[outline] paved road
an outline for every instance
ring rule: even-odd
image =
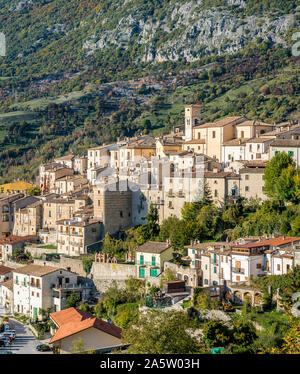
[[[39,352],[35,350],[36,345],[43,343],[42,341],[36,340],[34,335],[30,330],[28,326],[21,323],[17,321],[10,319],[10,324],[11,328],[16,330],[16,337],[12,344],[4,347],[3,349],[11,351],[15,354],[52,354],[52,352]],[[0,304],[0,315],[2,316],[7,315],[5,311]]]

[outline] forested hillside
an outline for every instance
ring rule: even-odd
[[[297,29],[299,18],[296,8],[297,0],[205,0],[201,1],[191,0],[71,0],[0,0],[0,31],[5,34],[7,55],[0,58],[0,173],[2,182],[18,177],[33,180],[39,163],[47,161],[56,155],[62,155],[71,150],[76,153],[84,153],[88,147],[144,132],[158,135],[169,131],[173,125],[183,122],[183,104],[195,102],[202,104],[204,120],[213,120],[222,116],[237,114],[260,120],[276,122],[299,118],[299,58],[291,55],[292,35]]]

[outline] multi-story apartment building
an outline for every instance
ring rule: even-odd
[[[74,213],[89,203],[89,197],[85,195],[81,195],[77,196],[66,196],[58,198],[54,198],[50,200],[43,201],[43,229],[50,229],[55,230],[57,226],[56,223],[57,221],[62,219],[69,220],[74,218]]]
[[[64,269],[48,266],[43,266],[32,264],[17,269],[13,271],[13,309],[14,313],[18,313],[29,316],[34,319],[41,319],[41,309],[53,307],[55,311],[61,310],[64,306],[66,299],[62,299],[61,289],[68,289],[70,293],[78,291],[84,300],[87,296],[85,290],[90,290],[90,288],[79,286],[78,278],[77,274]],[[63,297],[67,297],[66,293]]]
[[[9,236],[11,232],[14,219],[14,211],[13,202],[23,198],[25,194],[19,193],[11,195],[1,194],[0,197],[0,237],[5,237]]]
[[[135,252],[135,264],[139,266],[138,271],[139,278],[156,278],[163,271],[165,262],[171,260],[173,257],[172,253],[173,253],[172,247],[170,241],[164,242],[158,242],[148,241],[142,245],[137,248]]]
[[[252,162],[244,162],[244,167],[239,169],[240,179],[240,183],[239,194],[243,197],[249,199],[251,198],[264,200],[268,199],[264,192],[264,173],[266,162],[260,161]]]
[[[65,194],[69,192],[73,192],[75,189],[80,188],[88,184],[87,178],[81,175],[69,175],[71,176],[66,176],[59,178],[55,181],[55,189],[56,193],[60,194]]]
[[[57,253],[64,254],[70,256],[78,256],[92,252],[100,248],[100,241],[103,236],[102,223],[97,220],[87,219],[85,220],[61,220],[57,221]]]
[[[34,235],[24,236],[15,236],[13,235],[8,237],[0,239],[0,264],[5,262],[9,260],[9,258],[15,254],[17,250],[22,249],[24,248],[26,243],[37,243],[38,239],[38,237]]]
[[[271,142],[270,147],[270,159],[274,157],[277,153],[284,152],[292,157],[296,165],[299,169],[300,165],[300,136],[298,140],[294,138],[299,135],[292,135],[294,136],[290,139],[276,139]]]
[[[41,200],[37,200],[37,201],[31,204],[24,208],[16,210],[14,214],[15,219],[14,217],[13,235],[19,236],[38,235],[38,230],[42,228],[43,220],[43,203]]]
[[[277,237],[269,239],[257,241],[257,238],[251,238],[244,240],[241,239],[237,242],[193,243],[186,247],[188,251],[188,255],[190,259],[190,266],[192,269],[201,268],[202,276],[200,285],[207,286],[223,285],[226,280],[232,283],[244,282],[264,275],[285,274],[295,266],[300,266],[300,260],[295,254],[297,250],[300,251],[300,237]]]
[[[39,175],[39,179],[40,187],[44,193],[47,192],[51,192],[55,193],[55,183],[57,179],[68,175],[73,175],[75,171],[71,168],[64,166],[60,163],[51,163],[44,165],[40,165]]]

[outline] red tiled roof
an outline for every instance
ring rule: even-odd
[[[15,269],[8,267],[7,267],[3,265],[0,265],[0,275],[3,275],[9,273]]]
[[[6,238],[0,239],[0,244],[11,244],[21,242],[25,242],[26,240],[38,238],[36,235],[22,236],[18,236],[12,235]]]
[[[82,311],[74,308],[69,308],[64,310],[50,314],[50,316],[53,320],[59,327],[59,328],[51,340],[50,343],[63,339],[69,336],[92,327],[93,327],[115,337],[121,339],[122,329],[109,323],[94,317],[91,313]]]
[[[235,245],[231,248],[251,248],[263,246],[279,246],[297,241],[300,241],[300,237],[286,237],[280,236],[282,237],[273,238],[263,241],[254,243],[250,243],[241,245]]]

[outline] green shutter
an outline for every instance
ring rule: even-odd
[[[144,265],[144,256],[142,255],[140,255],[140,264],[143,265]]]
[[[152,256],[152,266],[155,266],[156,264],[156,260],[155,256]]]
[[[150,269],[150,276],[152,277],[156,277],[157,275],[157,269]]]
[[[36,307],[34,307],[33,310],[33,314],[34,318],[38,318],[38,311]]]
[[[139,277],[141,278],[145,278],[145,268],[140,268],[139,271]]]
[[[16,276],[16,284],[18,284],[18,276]]]

